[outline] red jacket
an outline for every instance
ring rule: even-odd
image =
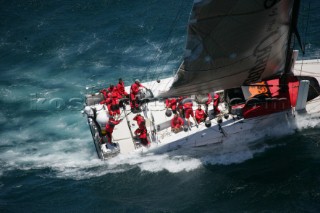
[[[138,129],[136,129],[134,133],[140,137],[138,138],[147,138],[147,130],[145,126],[143,126],[139,127]]]
[[[113,118],[109,118],[109,120],[106,125],[106,131],[110,133],[112,133],[114,129],[115,125],[119,124],[121,121],[122,120],[116,120]]]
[[[111,92],[111,96],[114,98],[122,98],[122,94],[121,96],[117,89],[116,89]]]
[[[183,119],[180,117],[179,116],[176,120],[175,116],[171,121],[171,127],[174,128],[180,128],[184,123]]]
[[[205,117],[205,113],[203,109],[196,109],[195,114],[196,119],[199,120]]]
[[[185,98],[182,96],[180,96],[177,101],[178,103],[178,108],[182,110],[183,109],[183,105],[182,100]]]
[[[165,104],[166,102],[166,107],[168,108],[172,108],[170,109],[175,110],[177,106],[177,99],[175,98],[169,98],[171,99],[166,99]]]
[[[186,109],[192,109],[193,103],[191,102],[186,102],[183,104],[183,108]]]
[[[131,86],[130,91],[131,94],[136,95],[138,94],[140,86],[142,86],[142,85],[137,83],[133,83]]]
[[[100,104],[106,104],[108,108],[109,109],[112,103],[112,98],[106,98],[106,99],[100,102]]]
[[[211,103],[212,99],[212,97],[210,93],[208,93],[208,100],[206,102],[207,106],[208,105]]]
[[[100,93],[102,93],[105,99],[108,97],[108,93],[109,93],[106,89],[102,89],[101,91],[100,89]]]
[[[109,92],[112,92],[117,90],[117,87],[113,86],[112,88],[110,87],[107,88],[108,93]]]
[[[118,105],[119,103],[119,99],[114,97],[109,99],[111,99],[111,105]]]
[[[215,93],[214,96],[213,106],[216,107],[217,107],[220,101],[220,97],[219,94]]]
[[[123,95],[127,95],[127,93],[126,93],[124,84],[122,81],[120,84],[120,81],[117,85],[117,89],[119,94],[122,96]]]
[[[133,120],[137,121],[138,126],[140,127],[141,123],[146,120],[144,118],[144,117],[140,115],[136,115],[133,119]]]

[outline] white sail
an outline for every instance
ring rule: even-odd
[[[175,96],[195,94],[204,94],[216,90],[238,87],[242,85],[260,81],[282,73],[285,66],[287,45],[289,34],[289,28],[293,3],[294,0],[203,0],[195,0],[188,26],[188,35],[184,61],[177,72],[175,81],[169,91],[162,96]]]

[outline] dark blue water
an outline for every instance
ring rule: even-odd
[[[144,81],[171,76],[181,62],[185,42],[186,26],[192,1],[175,0],[149,1],[135,0],[51,1],[38,0],[12,1],[2,0],[0,6],[0,202],[0,212],[320,212],[320,133],[318,128],[305,129],[287,137],[262,141],[224,153],[207,154],[172,153],[142,156],[138,154],[113,159],[108,162],[102,162],[97,158],[86,120],[81,114],[82,102],[87,87],[100,87],[114,83],[121,76],[127,85],[136,77]],[[300,31],[307,50],[306,58],[318,58],[320,51],[319,1],[303,1],[299,23]]]

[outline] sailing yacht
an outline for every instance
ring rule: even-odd
[[[142,88],[140,92],[140,112],[144,116],[151,147],[143,148],[134,135],[134,131],[137,127],[133,121],[136,112],[132,112],[126,103],[121,110],[122,122],[116,126],[113,135],[113,144],[106,143],[104,128],[109,119],[108,110],[101,102],[105,97],[100,93],[90,93],[86,95],[86,106],[83,112],[86,115],[98,156],[103,160],[115,156],[120,153],[124,154],[143,149],[149,152],[158,151],[168,151],[182,147],[191,148],[214,145],[219,146],[231,145],[240,141],[249,142],[267,137],[289,134],[296,130],[301,119],[311,122],[319,117],[320,113],[319,61],[315,60],[297,61],[298,51],[293,51],[294,41],[298,42],[303,53],[304,49],[297,28],[300,0],[242,0],[238,1],[214,0],[195,0],[193,6],[188,25],[188,32],[185,56],[183,61],[174,77],[142,83],[148,89]],[[219,115],[214,115],[212,103],[208,109],[208,116],[205,122],[199,123],[193,121],[191,126],[178,133],[172,133],[170,123],[173,116],[167,112],[164,102],[167,98],[176,97],[186,97],[193,102],[194,111],[198,104],[205,104],[206,96],[213,92],[220,94]],[[128,86],[125,91],[130,92]],[[282,131],[275,131],[276,127]],[[303,72],[308,73],[306,77]]]

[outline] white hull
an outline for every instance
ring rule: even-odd
[[[171,132],[170,127],[170,121],[172,117],[165,117],[165,109],[163,101],[157,101],[149,103],[145,106],[142,113],[146,120],[146,124],[152,144],[149,149],[143,148],[137,148],[150,152],[165,152],[179,148],[191,148],[214,145],[221,147],[226,147],[233,146],[237,143],[247,143],[264,138],[276,137],[291,134],[299,128],[318,125],[320,113],[320,96],[306,104],[306,113],[299,115],[293,110],[288,110],[263,116],[248,119],[233,117],[230,115],[227,119],[223,117],[223,121],[220,126],[215,119],[211,120],[211,127],[207,128],[203,122],[197,127],[193,125],[190,131],[182,131],[176,134]],[[131,113],[127,105],[125,112],[123,109],[120,116],[125,119],[115,127],[113,135],[113,140],[119,144],[120,148],[120,153],[125,154],[132,152],[137,149],[136,142],[132,139],[132,134],[137,127],[136,123],[132,120],[135,114]],[[309,69],[308,73],[303,73],[303,71],[299,70],[301,62],[297,62],[294,71],[296,75],[306,75],[316,77],[320,83],[320,64],[316,61],[310,61],[309,65],[305,60],[302,70]],[[156,96],[160,92],[167,90],[170,86],[172,82],[173,78],[163,79],[160,83],[154,82],[143,83],[145,86],[151,89]],[[100,104],[90,106],[96,108],[98,113],[108,113]],[[99,157],[103,159],[116,155],[117,153],[104,156],[98,153]],[[223,110],[222,104],[220,109]],[[156,130],[155,134],[151,133]],[[89,125],[91,125],[89,117]]]

